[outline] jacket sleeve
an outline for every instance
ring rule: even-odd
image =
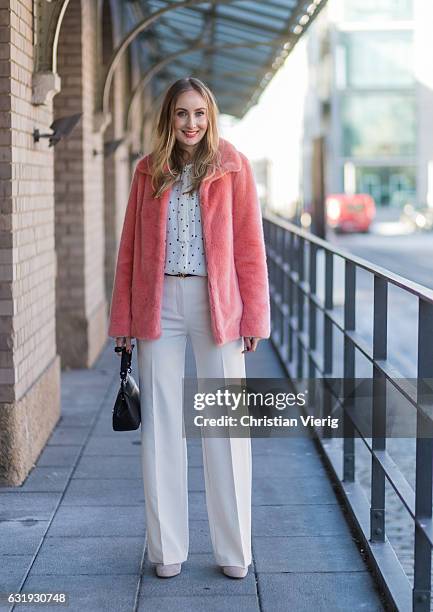
[[[243,306],[243,311],[240,327],[240,336],[251,336],[265,338],[270,337],[270,307],[268,273],[261,212],[255,181],[250,163],[246,156],[240,153],[242,160],[242,166],[240,171],[234,174],[233,216],[234,252],[235,263]]]
[[[127,205],[124,220],[119,247],[113,288],[111,302],[108,336],[112,337],[125,336],[131,336],[131,294],[133,265],[134,243],[135,227],[137,204],[138,180],[138,172],[135,170],[131,186]]]

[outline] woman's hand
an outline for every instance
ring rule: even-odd
[[[259,337],[243,337],[244,339],[244,349],[241,353],[250,352],[255,352],[260,339]]]
[[[116,345],[117,347],[121,347],[126,346],[126,350],[130,353],[132,349],[131,344],[131,337],[116,337]],[[121,352],[116,353],[120,356],[121,356]]]

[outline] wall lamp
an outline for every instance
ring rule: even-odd
[[[94,156],[103,154],[104,158],[110,157],[124,141],[124,137],[120,139],[105,142],[104,145],[103,151],[98,151],[94,148],[93,153]]]
[[[129,160],[131,164],[141,158],[144,154],[142,151],[138,151],[134,152],[131,152],[129,156]]]
[[[49,138],[49,147],[54,146],[65,137],[69,135],[81,117],[82,113],[72,115],[54,120],[50,127],[53,133],[41,134],[38,128],[34,128],[33,134],[34,142],[38,142],[42,138]]]

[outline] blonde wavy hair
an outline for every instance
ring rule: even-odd
[[[153,198],[159,198],[178,178],[184,165],[183,154],[175,136],[174,127],[174,120],[177,98],[186,91],[195,90],[204,98],[207,107],[208,127],[203,137],[199,142],[192,161],[192,184],[189,193],[198,189],[204,177],[208,175],[212,176],[221,165],[219,150],[219,137],[217,125],[218,111],[217,103],[210,89],[199,79],[192,77],[175,80],[166,91],[153,130],[153,144],[151,156],[152,166],[152,180]]]

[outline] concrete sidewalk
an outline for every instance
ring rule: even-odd
[[[145,553],[144,499],[141,474],[140,432],[113,432],[111,425],[111,412],[118,386],[119,359],[110,340],[94,369],[62,372],[62,417],[26,482],[19,488],[0,488],[0,592],[66,592],[70,598],[67,610],[100,612],[144,611],[148,612],[189,611],[283,611],[288,612],[384,610],[371,577],[358,551],[313,442],[304,438],[253,439],[253,564],[247,577],[241,580],[229,579],[222,574],[213,557],[207,520],[200,440],[188,440],[189,478],[190,552],[181,574],[171,579],[157,579]],[[256,354],[246,356],[248,377],[285,377],[270,343],[263,340]],[[0,610],[22,609],[31,612],[54,607],[46,605],[11,605],[2,600]],[[196,369],[189,347],[186,375],[193,376]],[[133,374],[138,378],[134,362]]]

